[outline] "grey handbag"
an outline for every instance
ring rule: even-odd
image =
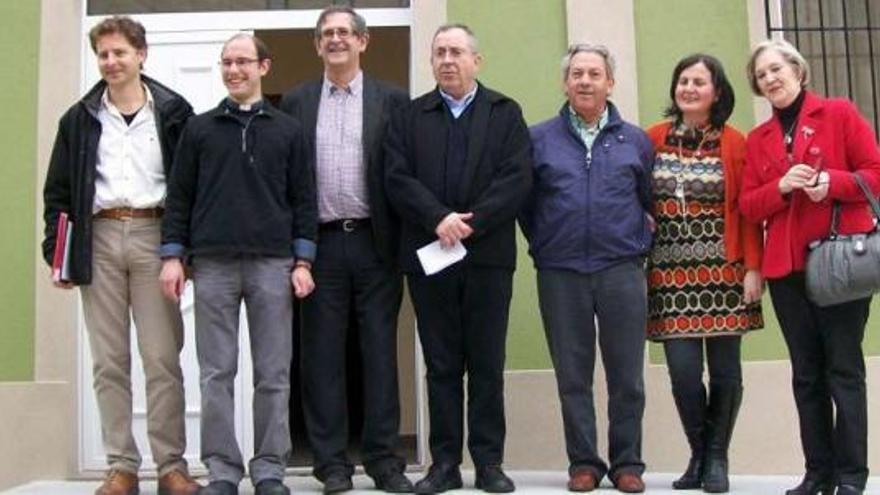
[[[809,299],[817,305],[823,307],[868,297],[880,290],[880,235],[877,224],[880,219],[880,205],[858,173],[853,173],[854,178],[868,201],[875,217],[875,227],[873,231],[864,234],[838,235],[837,230],[841,206],[836,201],[833,207],[831,228],[829,238],[811,244],[806,267],[806,288]]]

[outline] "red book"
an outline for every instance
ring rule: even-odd
[[[73,230],[73,224],[69,219],[67,212],[60,212],[56,226],[56,237],[52,268],[52,277],[55,282],[65,282],[69,281],[69,264],[71,237]]]

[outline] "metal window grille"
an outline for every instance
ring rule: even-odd
[[[812,76],[811,88],[827,96],[840,96],[848,98],[857,105],[867,120],[873,124],[875,135],[880,134],[880,59],[880,0],[764,0],[767,36],[780,35],[797,47],[810,64]]]

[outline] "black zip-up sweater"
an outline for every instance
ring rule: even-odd
[[[74,225],[71,242],[70,281],[78,285],[90,284],[92,277],[92,212],[94,200],[98,141],[103,130],[97,116],[101,103],[101,98],[107,86],[103,79],[90,89],[83,98],[72,106],[60,119],[44,188],[44,238],[42,245],[44,260],[51,266],[54,255],[57,219],[60,212],[67,212]],[[178,139],[188,118],[193,115],[192,108],[184,98],[170,89],[145,75],[141,75],[141,80],[151,92],[155,106],[155,116],[165,175],[169,175]]]
[[[264,101],[256,105],[252,112],[243,112],[227,98],[214,109],[190,119],[180,140],[169,184],[165,215],[163,219],[161,256],[257,254],[268,256],[293,256],[310,261],[314,259],[317,228],[317,212],[314,179],[302,128],[298,122]]]

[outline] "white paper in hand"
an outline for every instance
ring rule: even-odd
[[[443,248],[438,240],[424,246],[417,250],[417,255],[424,270],[426,275],[432,275],[461,260],[466,256],[467,250],[460,241],[455,243],[451,248]]]

